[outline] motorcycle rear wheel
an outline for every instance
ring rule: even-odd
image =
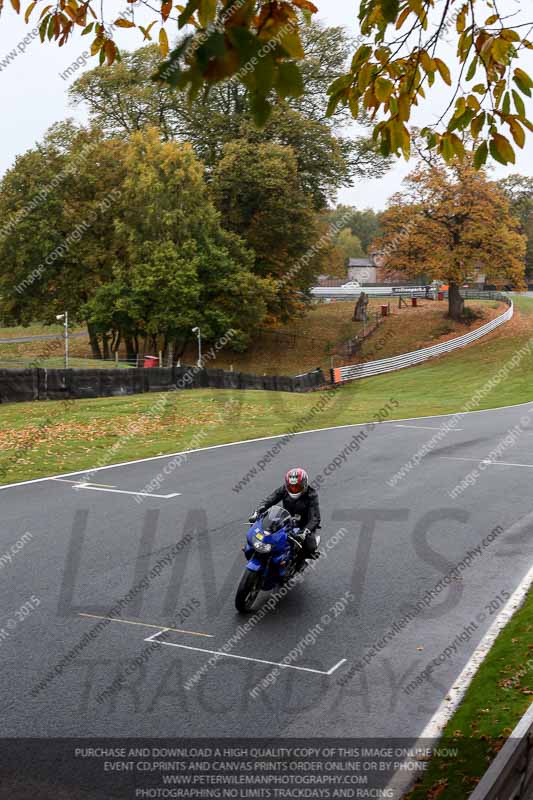
[[[249,570],[245,570],[238,587],[235,599],[235,608],[241,613],[250,613],[259,593],[261,585],[262,577],[259,573]]]

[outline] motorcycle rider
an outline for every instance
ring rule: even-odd
[[[302,555],[304,559],[318,558],[317,549],[318,545],[315,533],[321,522],[318,493],[313,487],[309,486],[309,480],[307,472],[301,467],[289,469],[285,476],[284,484],[264,499],[260,505],[248,520],[253,524],[266,510],[275,505],[282,505],[292,516],[297,518],[298,526],[301,531],[299,538],[302,545]]]

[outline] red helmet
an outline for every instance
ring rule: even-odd
[[[288,493],[295,499],[308,490],[308,473],[300,467],[291,469],[286,473],[285,480],[285,486]]]

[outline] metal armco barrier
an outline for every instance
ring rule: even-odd
[[[474,791],[470,796],[470,800],[530,800],[533,796],[533,704],[529,709],[517,726],[496,758],[487,771]]]
[[[486,335],[512,318],[514,313],[514,307],[511,299],[505,295],[491,292],[468,292],[468,299],[497,299],[510,305],[507,311],[484,325],[464,335],[436,345],[389,358],[348,366],[339,367],[332,370],[332,382],[336,384],[389,372],[412,366],[462,347],[467,345]]]

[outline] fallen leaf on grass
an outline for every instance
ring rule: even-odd
[[[427,800],[435,800],[440,797],[447,787],[449,783],[447,778],[441,779],[428,790]]]

